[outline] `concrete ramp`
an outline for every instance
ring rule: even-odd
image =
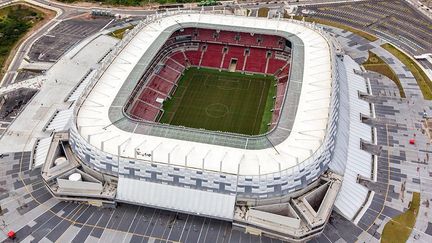
[[[54,64],[53,62],[35,62],[29,63],[25,62],[27,63],[23,63],[20,68],[25,70],[38,71],[42,71],[50,69]]]

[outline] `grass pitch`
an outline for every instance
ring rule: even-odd
[[[273,76],[255,75],[251,75],[201,68],[188,68],[180,80],[177,88],[171,99],[165,101],[163,107],[164,113],[159,122],[194,128],[203,128],[208,130],[230,132],[251,135],[255,135],[265,133],[268,129],[267,125],[271,120],[271,110],[273,107],[274,101],[273,97],[276,93],[275,80]]]

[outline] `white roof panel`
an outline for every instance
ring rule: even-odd
[[[346,85],[348,90],[349,108],[349,135],[346,162],[346,166],[342,185],[340,191],[336,200],[335,205],[348,219],[353,219],[362,206],[365,202],[368,194],[368,189],[357,183],[357,176],[362,175],[363,177],[370,178],[372,166],[371,154],[361,149],[361,139],[370,142],[372,141],[371,127],[363,123],[360,119],[360,114],[369,114],[369,108],[368,103],[362,100],[358,96],[358,91],[366,92],[366,83],[364,78],[354,73],[354,69],[360,70],[360,66],[349,57],[347,55],[344,59],[348,85]],[[335,165],[337,168],[341,165]]]
[[[198,190],[155,183],[120,177],[119,180],[117,190],[117,199],[121,201],[125,201],[147,206],[161,208],[169,210],[178,211],[215,218],[231,221],[233,217],[233,213],[235,201],[235,196],[233,195],[223,194]]]
[[[46,131],[64,131],[68,129],[72,120],[73,114],[73,108],[70,108],[66,110],[57,111],[49,122],[45,128]]]
[[[96,70],[92,70],[86,75],[82,81],[73,91],[70,95],[67,101],[76,101],[82,93],[87,85],[88,85],[90,81],[94,74],[95,74]]]
[[[38,141],[35,147],[34,158],[34,162],[33,166],[36,167],[38,167],[44,164],[46,160],[51,143],[52,139],[52,137],[47,137],[49,138],[43,138]]]

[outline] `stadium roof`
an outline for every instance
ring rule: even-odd
[[[341,108],[346,112],[341,112],[340,121],[339,125],[343,126],[342,123],[347,123],[348,127],[340,128],[340,133],[336,140],[337,151],[331,164],[330,168],[339,173],[344,175],[343,182],[335,204],[343,215],[352,220],[357,215],[359,210],[365,202],[368,196],[368,189],[357,182],[359,174],[365,178],[369,178],[372,170],[372,165],[369,153],[362,149],[361,141],[372,142],[371,126],[363,123],[359,118],[359,114],[369,114],[369,103],[359,98],[358,92],[367,93],[364,77],[356,74],[354,70],[361,70],[359,65],[355,61],[350,58],[344,58],[345,74],[341,72],[339,74],[344,76],[340,80],[350,80],[346,83],[341,82],[341,86],[340,99]],[[338,148],[343,148],[344,153]]]
[[[275,19],[251,18],[239,16],[190,13],[168,16],[153,22],[143,27],[140,31],[124,48],[108,67],[80,107],[76,120],[79,132],[84,139],[93,146],[113,155],[195,168],[244,175],[257,175],[276,172],[284,169],[293,167],[305,160],[318,150],[322,143],[326,133],[331,95],[332,71],[332,58],[329,43],[319,32],[301,23],[287,20],[279,21]],[[132,72],[136,71],[137,64],[145,66],[142,62],[142,56],[146,57],[148,64],[158,50],[152,50],[155,42],[164,43],[174,30],[188,26],[200,27],[209,25],[222,29],[236,28],[241,29],[253,29],[258,33],[262,32],[285,36],[296,36],[304,43],[300,46],[293,46],[293,48],[303,48],[303,65],[294,65],[294,68],[303,68],[301,80],[290,80],[290,86],[302,85],[297,108],[289,136],[274,147],[252,150],[176,139],[159,136],[151,136],[132,131],[121,130],[110,118],[110,107],[121,107],[125,104],[112,104],[123,86],[127,85]]]

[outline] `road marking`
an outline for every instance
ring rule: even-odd
[[[136,228],[138,224],[138,221],[136,224],[133,230],[131,231],[132,223],[133,224],[135,220],[137,215],[141,208],[141,206],[139,206],[134,215],[134,217],[131,222],[129,228],[128,226],[128,230],[122,242],[125,242],[126,238],[127,235],[130,234],[134,235],[133,233]],[[131,234],[130,231],[132,232]]]
[[[104,26],[99,30],[102,31],[112,23],[115,19],[113,19]]]

